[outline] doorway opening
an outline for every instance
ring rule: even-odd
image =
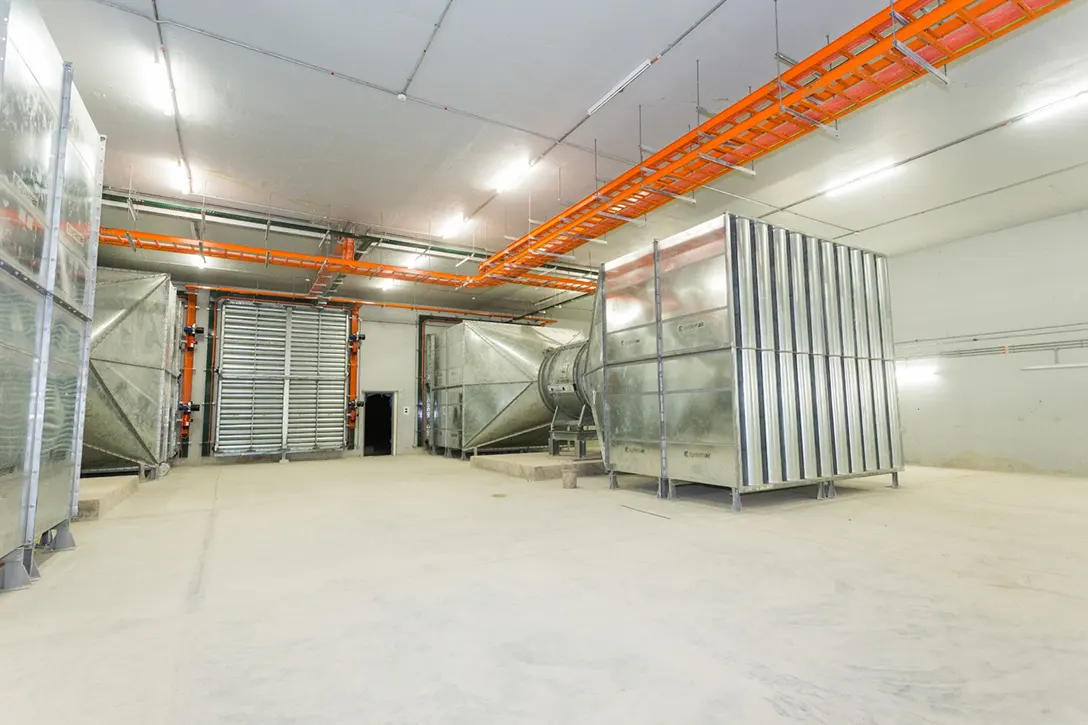
[[[391,455],[393,451],[393,430],[394,402],[392,393],[366,393],[364,399],[363,432],[363,456]]]

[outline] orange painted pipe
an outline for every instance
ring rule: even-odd
[[[554,324],[558,320],[536,316],[523,316],[512,313],[503,313],[403,303],[378,302],[339,297],[333,297],[328,300],[337,304],[367,307],[401,309],[494,319],[521,320],[542,325]],[[191,284],[186,286],[186,290],[207,290],[235,294],[289,300],[299,300],[298,304],[312,303],[312,299],[302,294],[242,288]]]
[[[288,267],[318,271],[319,275],[348,274],[461,288],[502,284],[502,280],[387,265],[346,256],[328,257],[286,251],[113,228],[102,228],[99,235],[100,243],[107,245],[181,254],[196,255],[227,260]],[[521,275],[514,283],[530,286],[578,292],[593,292],[596,284],[591,281],[541,275]]]

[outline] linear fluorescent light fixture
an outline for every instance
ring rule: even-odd
[[[498,193],[500,193],[517,188],[521,183],[525,179],[535,166],[535,161],[529,161],[521,159],[510,164],[496,175],[491,181],[490,186]]]
[[[1081,105],[1088,100],[1088,89],[1063,99],[1058,100],[1028,112],[1022,116],[1020,120],[1030,122],[1034,122],[1046,119],[1058,115]]]
[[[166,116],[174,116],[174,110],[173,95],[168,70],[163,59],[157,51],[149,69],[149,89],[153,105]]]
[[[599,100],[588,109],[587,115],[592,116],[634,81],[651,66],[656,59],[646,59]]]
[[[830,187],[824,194],[828,197],[836,197],[853,191],[861,187],[870,185],[877,182],[884,180],[895,173],[899,169],[899,165],[894,164],[861,174],[853,178],[837,182]]]
[[[463,216],[463,214],[457,214],[446,222],[439,231],[439,236],[443,238],[448,238],[457,236],[463,233],[470,226],[471,221]]]

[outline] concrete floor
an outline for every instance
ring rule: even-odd
[[[0,597],[0,721],[7,723],[147,725],[410,723],[620,723],[799,723],[1088,723],[1088,529],[1088,480],[918,469],[905,473],[899,492],[874,479],[841,488],[837,501],[816,502],[808,490],[749,497],[744,514],[732,515],[724,492],[683,488],[681,502],[658,502],[644,485],[614,493],[598,478],[566,491],[556,482],[528,483],[442,459],[403,456],[389,459],[182,468],[143,488],[99,521],[75,525],[79,549],[52,557],[34,588]]]

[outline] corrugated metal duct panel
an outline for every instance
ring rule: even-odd
[[[611,470],[752,490],[900,470],[902,462],[885,257],[728,214],[605,264],[590,339],[586,378],[591,388],[606,462]]]
[[[221,303],[218,341],[219,355],[215,453],[232,455],[344,449],[346,440],[349,317],[347,311],[230,300]]]
[[[84,471],[133,462],[154,466],[173,456],[172,431],[179,397],[177,362],[179,343],[177,292],[168,275],[103,268],[99,270],[94,309],[83,460]]]

